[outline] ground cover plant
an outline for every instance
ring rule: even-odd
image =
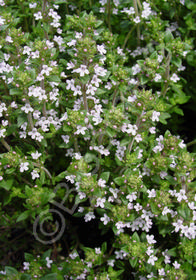
[[[195,80],[196,66],[195,35],[196,25],[195,21],[196,5],[193,1],[179,0],[166,1],[162,0],[146,1],[135,0],[31,1],[0,0],[0,119],[0,198],[0,226],[1,230],[0,271],[1,279],[38,279],[42,280],[83,279],[93,280],[116,279],[167,279],[174,280],[195,279],[196,257],[195,239],[196,235],[196,206],[195,131],[188,121],[195,116]],[[192,113],[191,117],[184,114],[183,109]]]

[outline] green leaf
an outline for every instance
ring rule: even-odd
[[[57,273],[50,273],[52,274],[47,274],[47,275],[39,279],[42,280],[57,280]]]
[[[176,86],[177,85],[172,84],[171,86],[174,91],[176,92],[175,96],[175,100],[176,104],[183,104],[187,102],[190,98],[190,96],[187,96],[181,89]]]
[[[24,212],[19,215],[16,221],[17,222],[15,223],[20,222],[28,218],[30,214],[30,211],[28,210]]]
[[[111,136],[111,138],[114,137],[116,135],[116,131],[108,127],[106,130],[106,131],[110,138]]]
[[[32,275],[25,274],[21,275],[21,276],[20,280],[31,280],[31,276]]]
[[[17,276],[18,275],[18,271],[14,268],[13,267],[5,266],[6,275],[9,276]]]
[[[140,238],[137,232],[134,232],[134,233],[131,238],[133,240],[137,240],[135,241],[140,242]]]
[[[32,254],[26,253],[24,254],[25,258],[25,261],[30,262],[34,260],[34,256]]]
[[[131,142],[132,138],[130,137],[125,137],[122,141],[121,139],[120,146],[126,146]]]
[[[107,182],[108,182],[110,174],[110,172],[103,172],[102,174],[101,172],[100,178],[106,181]]]
[[[53,249],[50,249],[45,252],[44,253],[42,256],[42,259],[45,260],[47,256],[49,258],[50,258],[52,250]]]
[[[96,161],[96,155],[92,153],[86,153],[84,157],[85,162],[89,163],[92,162]]]
[[[125,178],[119,177],[118,177],[114,179],[114,181],[117,185],[122,186],[124,183]]]
[[[61,79],[56,75],[50,75],[49,77],[49,81],[52,82],[56,82],[57,83],[61,82]]]
[[[178,57],[172,57],[172,61],[175,66],[180,67],[182,64],[182,60]]]
[[[11,94],[9,95],[21,95],[22,93],[23,92],[19,89],[15,88],[16,89],[10,89],[9,93]]]
[[[165,43],[169,43],[173,41],[174,39],[173,35],[172,35],[171,31],[167,30],[165,34],[164,39]]]
[[[130,265],[134,268],[136,265],[138,261],[138,259],[136,258],[132,259],[129,259],[129,261]]]
[[[167,124],[166,118],[167,119],[171,117],[172,116],[168,113],[163,113],[163,111],[160,115],[159,120],[162,124]]]
[[[0,182],[0,187],[4,188],[5,190],[9,191],[13,184],[14,179],[13,181],[13,179],[10,179],[6,181],[4,180]]]

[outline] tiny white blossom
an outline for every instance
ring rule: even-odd
[[[103,223],[104,225],[108,225],[107,224],[110,220],[110,219],[104,212],[104,217],[101,217],[100,219]]]
[[[46,262],[47,262],[46,266],[49,268],[51,268],[51,263],[53,263],[53,260],[50,260],[49,257],[46,257]]]
[[[156,256],[152,255],[151,255],[148,260],[147,263],[153,265],[156,263],[154,262],[158,260],[158,258]]]
[[[43,18],[41,12],[39,11],[36,13],[34,13],[35,20],[38,20]]]
[[[80,65],[80,67],[76,69],[75,69],[71,72],[75,73],[79,73],[82,78],[85,74],[89,74],[89,70],[88,70],[86,65]]]
[[[141,21],[139,16],[136,17],[136,19],[135,17],[133,21],[136,23],[139,23]]]
[[[95,219],[95,216],[93,212],[88,212],[90,213],[85,214],[84,218],[85,220],[85,222],[87,222],[91,220],[91,219]]]
[[[30,263],[28,262],[24,262],[23,265],[24,266],[23,269],[25,270],[29,270]]]
[[[29,163],[30,162],[22,162],[20,165],[20,172],[23,172],[28,170],[29,168],[28,169]]]
[[[162,78],[160,74],[156,74],[154,80],[155,82],[159,82],[157,81],[161,80],[161,78]]]
[[[176,261],[173,263],[173,266],[176,268],[174,269],[179,269],[181,265]]]
[[[154,110],[151,118],[153,122],[157,121],[158,123],[159,120],[160,112],[155,111]]]
[[[174,82],[175,83],[181,79],[174,73],[170,78],[170,80]]]
[[[42,154],[37,151],[35,153],[31,153],[32,158],[36,160],[37,159],[42,155]]]

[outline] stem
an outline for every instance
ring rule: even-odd
[[[6,141],[6,140],[2,138],[1,141],[1,142],[5,148],[9,151],[11,150],[10,146],[9,145]]]
[[[126,47],[127,41],[128,41],[131,34],[136,27],[136,25],[134,25],[127,35],[124,41],[122,48],[124,51],[125,45]]]
[[[43,0],[42,13],[46,12],[45,11],[47,1],[45,0]]]
[[[111,25],[111,0],[108,0],[107,3],[107,8],[108,16],[107,20],[108,22],[108,27],[110,31],[111,32],[112,32]]]
[[[135,139],[135,138],[134,136],[131,142],[128,147],[128,153],[130,153],[132,149],[133,144]]]
[[[137,43],[139,47],[140,45],[140,28],[138,23],[137,25]],[[134,6],[136,17],[139,16],[138,8],[137,4],[137,0],[134,0]]]
[[[88,105],[86,93],[86,87],[84,86],[82,86],[82,92],[84,105],[84,109],[88,112]]]
[[[140,0],[137,0],[137,3],[140,9],[142,9],[142,6]]]
[[[192,145],[196,144],[196,139],[186,144],[187,146],[188,147]]]
[[[52,177],[49,171],[48,172],[48,168],[47,170],[44,166],[41,166],[40,164],[33,162],[33,165],[40,168],[44,170],[47,175],[48,175],[51,180],[52,178]]]
[[[45,118],[47,116],[46,111],[46,101],[44,101],[42,111]]]
[[[116,99],[117,95],[117,89],[116,87],[114,94],[112,102],[112,105],[115,106]]]
[[[76,136],[74,139],[74,147],[77,154],[79,151],[78,143],[77,138]]]
[[[167,80],[167,81],[164,86],[162,92],[162,96],[163,94],[164,98],[167,91],[169,83],[168,79],[169,81],[170,71],[170,65],[171,57],[172,57],[170,53],[169,52],[166,58],[166,69],[164,75],[165,80]]]
[[[31,131],[34,127],[33,124],[32,115],[30,111],[27,116],[29,125],[30,125]]]
[[[137,128],[139,128],[141,120],[142,114],[143,116],[143,110],[142,113],[137,117],[136,124]],[[132,149],[135,138],[134,136],[131,142],[128,147],[128,153],[130,153]],[[125,159],[126,161],[126,156]]]

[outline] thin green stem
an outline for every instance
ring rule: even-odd
[[[139,47],[140,45],[140,27],[138,22],[137,27],[137,43]],[[136,17],[140,15],[139,14],[137,3],[137,0],[133,0],[135,1],[133,2],[135,11]]]
[[[107,12],[108,14],[107,19],[108,23],[108,27],[110,31],[111,32],[112,32],[111,23],[111,0],[108,0],[107,3]]]
[[[186,144],[187,146],[188,147],[193,145],[196,144],[196,139]]]
[[[122,49],[124,50],[125,47],[130,37],[130,36],[136,27],[136,26],[135,24],[132,28],[132,30],[131,28],[125,39],[123,44]]]
[[[33,164],[35,167],[39,167],[39,168],[43,169],[50,179],[52,179],[52,176],[48,170],[49,169],[47,169],[43,166],[40,165],[40,164],[33,162]]]
[[[76,153],[79,153],[79,150],[77,137],[74,137],[74,146]]]
[[[5,148],[9,151],[12,149],[10,147],[6,140],[2,138],[1,141],[1,142]]]

